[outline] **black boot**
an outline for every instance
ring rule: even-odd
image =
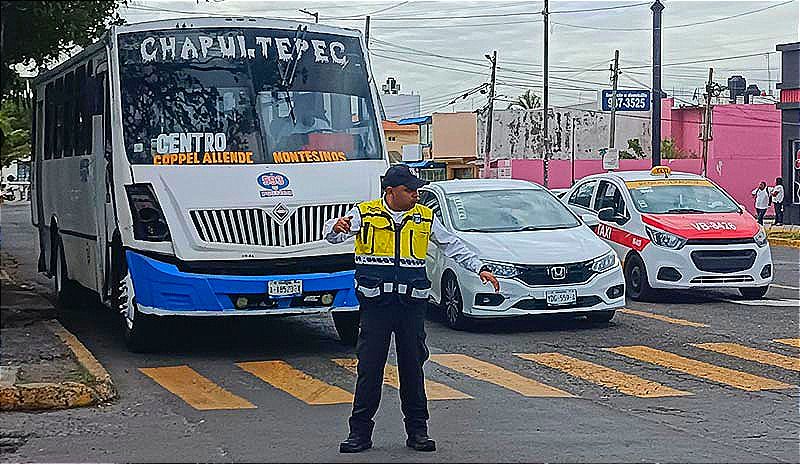
[[[406,442],[407,447],[411,448],[417,451],[431,452],[436,450],[436,446],[435,441],[428,436],[427,433],[420,433],[418,434],[410,435]]]
[[[364,451],[372,447],[372,443],[371,438],[353,434],[350,434],[346,440],[340,443],[340,453],[356,453]]]

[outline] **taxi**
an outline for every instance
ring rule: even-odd
[[[753,217],[726,192],[707,178],[689,173],[673,172],[667,166],[658,166],[649,171],[628,171],[610,172],[584,177],[563,195],[562,200],[579,215],[589,213],[597,216],[599,223],[594,231],[615,250],[623,264],[627,295],[634,299],[647,299],[653,296],[653,289],[735,288],[746,298],[757,299],[765,295],[773,278],[773,268],[766,233]]]

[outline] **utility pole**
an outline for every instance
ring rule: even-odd
[[[661,164],[661,99],[662,95],[661,84],[661,17],[664,6],[659,0],[655,0],[651,7],[653,14],[653,22],[652,51],[653,55],[652,76],[653,81],[652,90],[652,135],[651,139],[652,161],[653,168]]]
[[[483,178],[490,178],[490,161],[491,141],[492,131],[493,109],[493,105],[495,97],[495,84],[496,76],[497,54],[496,49],[491,56],[485,55],[492,62],[492,66],[488,112],[487,118],[486,133],[484,156]]]
[[[314,17],[315,19],[315,23],[319,23],[319,12],[312,12],[305,9],[299,9],[299,11],[303,13]]]
[[[549,21],[549,0],[544,0],[543,19],[544,30],[543,53],[543,127],[544,136],[543,139],[544,144],[543,163],[543,184],[546,189],[548,186],[549,162],[550,145],[549,140],[548,122],[549,110],[548,85],[549,80],[548,71]]]
[[[614,63],[611,69],[612,73],[611,77],[612,85],[612,97],[611,118],[609,142],[609,149],[615,149],[615,120],[617,104],[617,94],[619,70],[619,50],[615,50],[614,59]]]
[[[703,130],[702,163],[702,171],[701,175],[705,177],[707,174],[708,146],[709,141],[711,138],[711,121],[712,109],[713,81],[713,68],[709,68],[708,81],[706,87],[706,100],[704,112]]]
[[[365,25],[365,42],[368,49],[369,46],[370,26],[370,15],[366,16]]]

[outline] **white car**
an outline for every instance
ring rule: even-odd
[[[773,277],[773,268],[766,234],[752,216],[729,195],[710,180],[695,174],[675,172],[664,166],[659,166],[650,171],[625,171],[604,173],[586,177],[580,181],[562,198],[576,214],[595,214],[600,222],[595,232],[614,248],[623,263],[628,295],[633,299],[651,299],[654,289],[737,288],[745,298],[761,298],[766,294]]]
[[[500,292],[495,294],[491,287],[482,283],[477,275],[468,271],[443,254],[432,242],[428,249],[427,270],[432,283],[431,299],[445,310],[447,324],[452,328],[461,329],[469,319],[572,313],[583,315],[594,321],[610,321],[616,309],[624,306],[624,279],[618,258],[611,248],[596,236],[583,220],[577,216],[546,189],[530,182],[517,180],[486,179],[436,182],[420,189],[420,203],[430,207],[446,228],[461,238],[493,272],[500,282]]]

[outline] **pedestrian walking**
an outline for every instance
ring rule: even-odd
[[[762,225],[765,214],[769,206],[769,201],[770,196],[766,186],[766,182],[762,181],[756,189],[752,191],[752,195],[754,196],[755,200],[755,206],[757,213],[757,222]]]
[[[774,225],[783,225],[784,201],[785,196],[784,193],[783,181],[781,177],[775,178],[775,185],[771,188],[770,193],[773,205],[774,205],[775,217]]]
[[[364,202],[351,209],[345,217],[328,220],[322,233],[329,243],[339,243],[355,235],[355,275],[357,296],[360,304],[360,328],[357,345],[357,380],[348,438],[340,444],[340,453],[359,453],[372,447],[373,419],[379,405],[391,334],[394,333],[400,382],[400,397],[407,437],[406,446],[419,451],[435,451],[435,441],[428,436],[427,422],[429,418],[424,381],[423,365],[429,354],[425,341],[424,322],[430,286],[426,273],[425,262],[429,240],[441,247],[443,253],[467,269],[478,273],[484,284],[489,283],[499,292],[499,284],[496,278],[461,240],[446,230],[428,207],[418,204],[418,189],[427,183],[414,175],[407,165],[395,165],[388,169],[382,181],[384,197]]]

